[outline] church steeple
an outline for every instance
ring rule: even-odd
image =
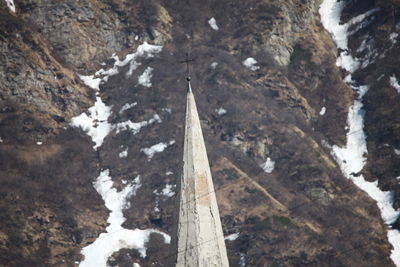
[[[188,85],[183,158],[183,168],[180,182],[179,195],[179,214],[176,237],[177,255],[175,263],[177,267],[201,267],[212,266],[225,267],[229,266],[221,223],[208,159],[196,105],[190,82],[190,77],[188,74],[187,81]]]

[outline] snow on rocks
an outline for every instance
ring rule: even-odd
[[[360,65],[360,62],[352,57],[349,53],[348,48],[348,30],[350,26],[355,25],[361,22],[366,18],[370,16],[380,9],[373,9],[352,19],[348,22],[344,24],[340,24],[340,18],[342,11],[346,4],[344,1],[338,2],[331,0],[325,0],[321,5],[319,11],[321,17],[321,21],[325,28],[331,35],[337,46],[337,48],[342,50],[337,60],[336,65],[341,67],[350,72],[354,72]]]
[[[390,78],[390,84],[393,88],[397,89],[396,90],[400,95],[400,85],[395,75],[392,75]]]
[[[151,81],[152,75],[152,71],[155,70],[151,67],[147,67],[143,73],[138,77],[138,81],[139,85],[141,85],[147,87],[151,87],[152,85]]]
[[[240,257],[239,264],[240,267],[245,267],[247,262],[246,257],[247,256],[243,253],[240,253]]]
[[[104,76],[102,80],[107,81],[109,76],[115,75],[119,73],[118,69],[127,65],[130,64],[129,70],[127,71],[126,76],[127,77],[131,76],[133,72],[137,67],[141,65],[141,63],[137,61],[142,58],[151,58],[153,57],[162,50],[162,46],[152,45],[145,42],[138,46],[136,52],[126,55],[125,60],[120,60],[118,56],[114,54],[111,58],[115,60],[114,66],[110,69],[106,70],[102,69],[97,72],[96,71],[96,75]]]
[[[121,180],[124,187],[121,191],[117,191],[109,174],[109,170],[103,170],[94,182],[94,187],[104,200],[106,206],[110,213],[107,221],[108,225],[103,233],[91,244],[83,248],[81,252],[84,256],[84,260],[80,262],[80,266],[106,266],[109,257],[115,252],[123,248],[136,249],[142,257],[146,257],[146,245],[152,233],[157,233],[163,235],[165,243],[170,243],[170,236],[162,232],[155,229],[127,229],[121,226],[126,219],[123,215],[123,210],[130,208],[129,198],[135,194],[140,185],[140,176],[136,177],[133,181]],[[135,61],[142,57],[148,58],[161,51],[162,46],[155,46],[144,43],[138,47],[136,52],[126,56],[124,60],[120,60],[116,55],[112,56],[115,61],[114,66],[110,69],[106,70],[102,69],[98,71],[93,75],[87,76],[79,75],[83,82],[96,91],[96,100],[94,106],[88,109],[89,111],[71,119],[71,125],[82,128],[92,139],[95,144],[93,148],[96,150],[101,146],[105,138],[112,130],[116,129],[116,134],[123,130],[130,130],[135,134],[139,132],[141,128],[156,122],[161,122],[160,118],[156,113],[152,118],[147,121],[139,122],[126,121],[113,125],[107,121],[111,114],[111,106],[106,106],[99,95],[100,87],[102,83],[107,81],[110,76],[119,73],[119,68],[131,63],[128,74],[132,74],[134,68],[141,64]],[[126,104],[120,109],[119,114],[136,105],[136,103],[131,104]],[[121,157],[127,157],[127,149],[118,154]]]
[[[94,74],[89,76],[79,75],[80,79],[88,86],[97,91],[96,94],[96,101],[93,107],[89,108],[89,115],[85,113],[71,119],[71,125],[73,126],[82,128],[92,139],[95,144],[93,148],[96,149],[101,146],[106,136],[113,130],[114,126],[108,123],[108,119],[111,114],[111,106],[106,106],[99,95],[100,87],[102,83],[107,81],[109,77],[119,73],[117,69],[124,66],[129,63],[136,62],[137,59],[143,57],[147,58],[149,57],[153,57],[155,53],[159,53],[163,47],[159,46],[151,45],[146,42],[140,45],[139,45],[136,52],[127,55],[124,60],[121,61],[116,55],[111,56],[115,61],[113,67],[107,70],[101,69]],[[122,127],[135,127],[140,129],[139,125],[146,125],[149,123],[147,122],[137,125],[128,120],[128,122],[117,125],[117,134]],[[156,120],[160,121],[158,114]],[[134,132],[138,132],[137,128]]]
[[[324,114],[325,116],[326,111],[326,107],[322,107],[319,113],[319,115],[323,116]]]
[[[111,106],[106,106],[102,101],[100,97],[96,97],[95,105],[88,109],[89,115],[84,113],[71,119],[71,125],[75,127],[79,127],[89,135],[95,144],[93,148],[97,150],[102,144],[105,138],[112,130],[116,129],[117,134],[124,130],[130,130],[134,135],[140,132],[141,128],[157,122],[161,123],[161,119],[156,113],[152,118],[147,121],[137,122],[133,122],[130,120],[123,122],[118,123],[114,125],[108,122],[108,119],[111,114]]]
[[[171,197],[175,195],[175,191],[172,190],[176,187],[175,185],[167,184],[166,184],[165,188],[163,188],[161,192],[163,196],[167,197]]]
[[[208,20],[208,23],[213,30],[218,31],[219,29],[219,28],[214,17],[212,17],[212,18]]]
[[[82,248],[82,253],[86,258],[78,265],[81,267],[91,267],[96,266],[100,267],[107,266],[108,259],[113,253],[118,251],[123,248],[132,249],[137,249],[141,257],[146,257],[146,250],[147,252],[146,244],[149,240],[151,234],[156,233],[161,234],[164,238],[164,242],[168,244],[170,243],[170,236],[162,232],[155,229],[148,229],[142,230],[138,229],[132,230],[123,228],[115,232],[109,233],[103,233],[99,235],[95,242],[86,247]]]
[[[392,252],[391,257],[394,262],[396,266],[399,266],[400,260],[400,252],[399,254],[400,248],[400,231],[392,229],[388,231],[388,239],[391,244],[392,244],[393,248]]]
[[[88,109],[89,115],[84,113],[71,119],[71,126],[79,127],[89,135],[95,144],[93,148],[96,149],[101,146],[103,142],[105,137],[112,131],[113,127],[108,121],[108,118],[111,114],[111,107],[104,104],[99,96],[97,95],[95,105]]]
[[[3,143],[4,141],[1,136],[0,138],[0,143]]]
[[[172,109],[170,108],[162,108],[162,111],[164,111],[170,114],[172,113]]]
[[[95,75],[87,75],[89,76],[82,75],[78,75],[81,80],[88,86],[93,89],[97,91],[101,90],[100,89],[99,87],[102,81],[102,79],[100,78],[95,78]]]
[[[85,76],[80,74],[79,76],[84,83],[90,87],[98,91],[101,84],[108,81],[109,77],[113,76],[119,73],[119,68],[123,67],[130,64],[129,69],[126,74],[126,77],[130,77],[135,69],[142,64],[137,60],[144,58],[151,58],[153,57],[162,50],[162,46],[151,45],[146,42],[138,46],[136,52],[126,55],[125,60],[120,60],[118,56],[114,54],[110,57],[115,60],[113,67],[106,70],[102,68],[93,75]]]
[[[236,232],[238,233],[234,233],[229,235],[224,238],[225,240],[232,241],[236,240],[239,236],[240,232]]]
[[[116,124],[116,132],[117,134],[122,131],[125,130],[129,130],[134,134],[136,134],[140,132],[141,128],[147,126],[156,122],[161,123],[162,121],[158,114],[155,114],[152,118],[147,121],[137,122],[133,122],[130,120],[122,122]]]
[[[136,61],[140,58],[151,58],[155,56],[156,54],[161,52],[163,46],[151,45],[146,42],[143,43],[143,44],[138,47],[136,53],[130,54],[126,57],[130,56],[130,65],[129,69],[126,74],[126,77],[130,77],[135,69],[142,64]]]
[[[174,187],[175,189],[176,187],[176,185],[168,184],[166,184],[164,188],[160,191],[162,192],[158,192],[158,190],[155,190],[152,192],[158,196],[171,197],[175,195]]]
[[[137,190],[141,187],[140,180],[140,176],[138,176],[134,179],[132,183],[126,185],[122,191],[118,192],[113,186],[113,182],[108,169],[101,172],[94,183],[94,186],[96,190],[101,196],[105,202],[106,207],[111,211],[109,217],[107,221],[109,225],[106,229],[107,232],[112,232],[121,228],[122,223],[126,220],[123,214],[123,209],[129,208],[129,204],[128,200],[131,196],[135,194]]]
[[[160,231],[153,229],[142,230],[138,229],[132,230],[123,228],[122,225],[126,219],[123,215],[123,210],[130,206],[128,200],[131,196],[136,194],[136,192],[140,187],[140,176],[137,176],[132,182],[127,184],[123,190],[118,192],[113,186],[112,180],[109,174],[109,170],[103,170],[94,183],[94,187],[104,200],[106,206],[110,211],[109,217],[107,221],[109,224],[106,229],[106,233],[102,233],[93,243],[83,248],[81,253],[85,256],[84,260],[80,263],[79,267],[94,266],[106,266],[109,257],[115,252],[123,248],[136,249],[142,257],[146,256],[146,245],[152,233],[157,233],[163,235],[165,243],[170,243],[170,236]]]
[[[137,102],[135,102],[130,104],[128,103],[124,104],[121,108],[119,112],[120,116],[121,115],[127,110],[128,110],[137,105]]]
[[[128,148],[126,148],[126,149],[119,153],[119,158],[126,158],[128,154]]]
[[[394,32],[390,34],[389,37],[392,43],[392,45],[396,44],[397,40],[397,38],[399,35],[398,33]]]
[[[224,108],[220,107],[220,108],[215,110],[217,114],[221,116],[226,114],[227,112]]]
[[[15,3],[14,5],[14,0],[5,0],[7,5],[11,12],[15,13],[16,12]]]
[[[348,31],[347,36],[353,35],[355,33],[371,24],[375,18],[375,16],[371,16],[375,13],[381,9],[379,8],[374,8],[358,16],[357,16],[350,20],[349,26],[356,26],[350,31]]]
[[[367,86],[356,86],[349,73],[345,80],[359,95],[349,110],[348,117],[349,132],[347,134],[347,142],[345,147],[332,146],[332,153],[345,176],[353,181],[359,187],[367,193],[370,197],[376,201],[381,213],[383,220],[389,225],[388,236],[389,241],[393,246],[391,257],[396,266],[400,266],[400,231],[391,228],[390,224],[394,223],[399,216],[400,212],[393,209],[393,192],[381,191],[378,186],[378,181],[372,182],[366,181],[360,172],[363,168],[366,162],[367,147],[365,134],[363,130],[364,124],[364,115],[362,99],[368,88]],[[335,0],[324,0],[319,9],[322,23],[326,29],[332,36],[338,48],[342,50],[339,56],[336,64],[351,73],[355,71],[360,65],[357,59],[355,59],[349,54],[347,45],[348,39],[348,27],[360,22],[375,12],[376,8],[354,18],[345,24],[340,24],[340,18],[345,2],[338,2]]]
[[[394,153],[399,156],[400,156],[400,150],[398,149],[394,149]]]
[[[210,65],[212,69],[216,69],[217,65],[218,67],[218,62],[212,62]]]
[[[264,163],[259,166],[264,170],[264,172],[268,173],[272,173],[272,170],[273,172],[275,166],[275,162],[269,157],[268,157],[265,163]]]
[[[243,61],[243,65],[247,68],[253,71],[260,69],[260,67],[255,65],[258,63],[254,58],[250,57],[248,58],[247,59]]]
[[[168,146],[175,144],[175,140],[172,140],[168,143],[164,143],[162,142],[152,146],[148,148],[143,148],[139,150],[143,152],[147,155],[148,161],[150,161],[156,153],[160,153],[164,151]]]
[[[157,189],[152,192],[157,196],[156,199],[156,203],[154,208],[154,212],[159,212],[161,211],[159,206],[160,204],[160,196],[162,196],[165,198],[169,198],[174,196],[175,195],[175,191],[174,190],[176,187],[176,185],[169,184],[167,183],[164,188],[160,191]]]

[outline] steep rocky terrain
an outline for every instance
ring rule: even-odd
[[[346,140],[347,114],[356,94],[344,79],[347,73],[336,66],[338,50],[321,23],[319,8],[322,1],[308,0],[188,1],[66,0],[59,1],[15,0],[16,12],[12,12],[4,1],[0,1],[0,222],[0,266],[75,266],[84,259],[81,250],[94,242],[107,226],[109,211],[93,184],[102,171],[107,170],[118,192],[139,176],[140,182],[135,194],[128,196],[129,207],[124,207],[125,229],[155,229],[171,235],[175,195],[162,193],[165,188],[173,188],[180,174],[186,90],[184,65],[180,63],[188,50],[195,59],[192,82],[208,151],[225,235],[239,233],[237,240],[226,241],[231,266],[394,266],[390,256],[393,247],[388,241],[387,230],[375,201],[343,175],[331,151],[331,145],[345,146]],[[370,88],[364,97],[365,123],[368,150],[367,163],[362,173],[367,180],[376,181],[382,190],[394,192],[394,208],[400,208],[400,189],[398,184],[400,148],[399,95],[389,77],[399,78],[397,38],[400,2],[396,1],[347,1],[342,17],[343,23],[374,8],[379,8],[370,21],[349,35],[349,52],[364,65],[352,74],[354,81]],[[71,125],[71,119],[85,112],[96,102],[96,91],[86,85],[79,75],[92,75],[100,69],[111,69],[115,64],[114,52],[121,60],[138,49],[145,41],[163,48],[151,57],[137,57],[137,64],[122,65],[100,85],[99,97],[111,110],[105,121],[114,126],[96,150],[90,137],[81,129]],[[110,266],[131,266],[134,262],[144,266],[166,266],[172,252],[161,235],[153,232],[148,239],[146,257],[142,257],[140,251],[127,245],[107,258]],[[138,131],[118,129],[117,123],[150,121]],[[165,150],[150,157],[142,150],[164,142]],[[139,79],[146,70],[151,74],[150,84]],[[247,67],[242,63],[251,56],[258,62]],[[208,23],[213,16],[218,27]],[[398,219],[393,227],[400,228]],[[133,105],[121,111],[125,104]]]

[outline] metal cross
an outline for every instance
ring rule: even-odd
[[[190,62],[194,62],[195,60],[192,58],[190,58],[189,53],[186,53],[186,59],[182,61],[179,62],[182,63],[186,63],[187,71],[187,78],[186,76],[187,81],[190,81],[191,80],[190,73]]]

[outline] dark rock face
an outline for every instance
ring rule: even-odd
[[[240,232],[238,240],[226,241],[231,266],[238,266],[241,261],[251,266],[392,266],[386,230],[375,203],[343,176],[324,143],[344,145],[347,111],[354,97],[351,89],[343,81],[344,74],[335,65],[337,50],[322,26],[318,13],[319,1],[132,1],[59,1],[52,3],[32,1],[16,1],[17,13],[12,15],[2,1],[0,5],[0,174],[0,256],[0,264],[9,266],[44,265],[73,266],[75,261],[82,261],[81,249],[94,241],[107,225],[108,211],[92,184],[101,170],[109,169],[116,188],[122,188],[123,182],[140,175],[142,186],[130,200],[131,207],[124,212],[126,228],[155,228],[171,234],[175,199],[154,194],[169,184],[175,184],[180,172],[185,100],[185,68],[180,62],[188,49],[196,59],[192,81],[204,132],[225,234]],[[351,54],[364,57],[357,49],[368,33],[371,44],[382,57],[353,75],[356,80],[371,86],[364,100],[366,112],[365,127],[368,137],[368,163],[363,172],[369,180],[377,178],[382,189],[394,191],[398,207],[398,157],[393,148],[400,149],[398,94],[389,84],[389,75],[400,76],[397,66],[397,44],[392,45],[389,36],[398,23],[397,1],[352,1],[345,9],[342,20],[347,20],[376,6],[382,7],[373,22],[350,37]],[[127,120],[144,121],[158,113],[162,121],[145,128],[135,135],[128,131],[111,132],[97,152],[92,149],[93,143],[80,129],[69,127],[70,120],[93,104],[94,92],[83,84],[77,74],[90,75],[113,64],[109,58],[115,52],[122,58],[144,41],[162,45],[164,50],[154,58],[144,59],[130,77],[126,77],[129,66],[123,67],[101,87],[100,97],[114,111],[109,120],[113,124]],[[145,266],[165,266],[170,254],[160,235],[152,234],[148,243],[147,257],[142,259],[135,249],[123,249],[113,254],[107,262],[112,266],[132,266],[133,261]],[[177,142],[149,160],[140,149],[171,140]],[[138,84],[138,78],[148,66],[154,68],[151,88]],[[259,69],[251,71],[242,64],[247,57],[255,57]],[[260,167],[269,158],[275,162],[274,171],[267,173]],[[123,104],[134,102],[138,104],[120,115]],[[215,31],[207,24],[214,16],[220,30]],[[128,149],[128,158],[120,158],[121,146]],[[322,106],[326,108],[326,115],[319,115]],[[226,110],[225,114],[217,113],[220,108]]]

